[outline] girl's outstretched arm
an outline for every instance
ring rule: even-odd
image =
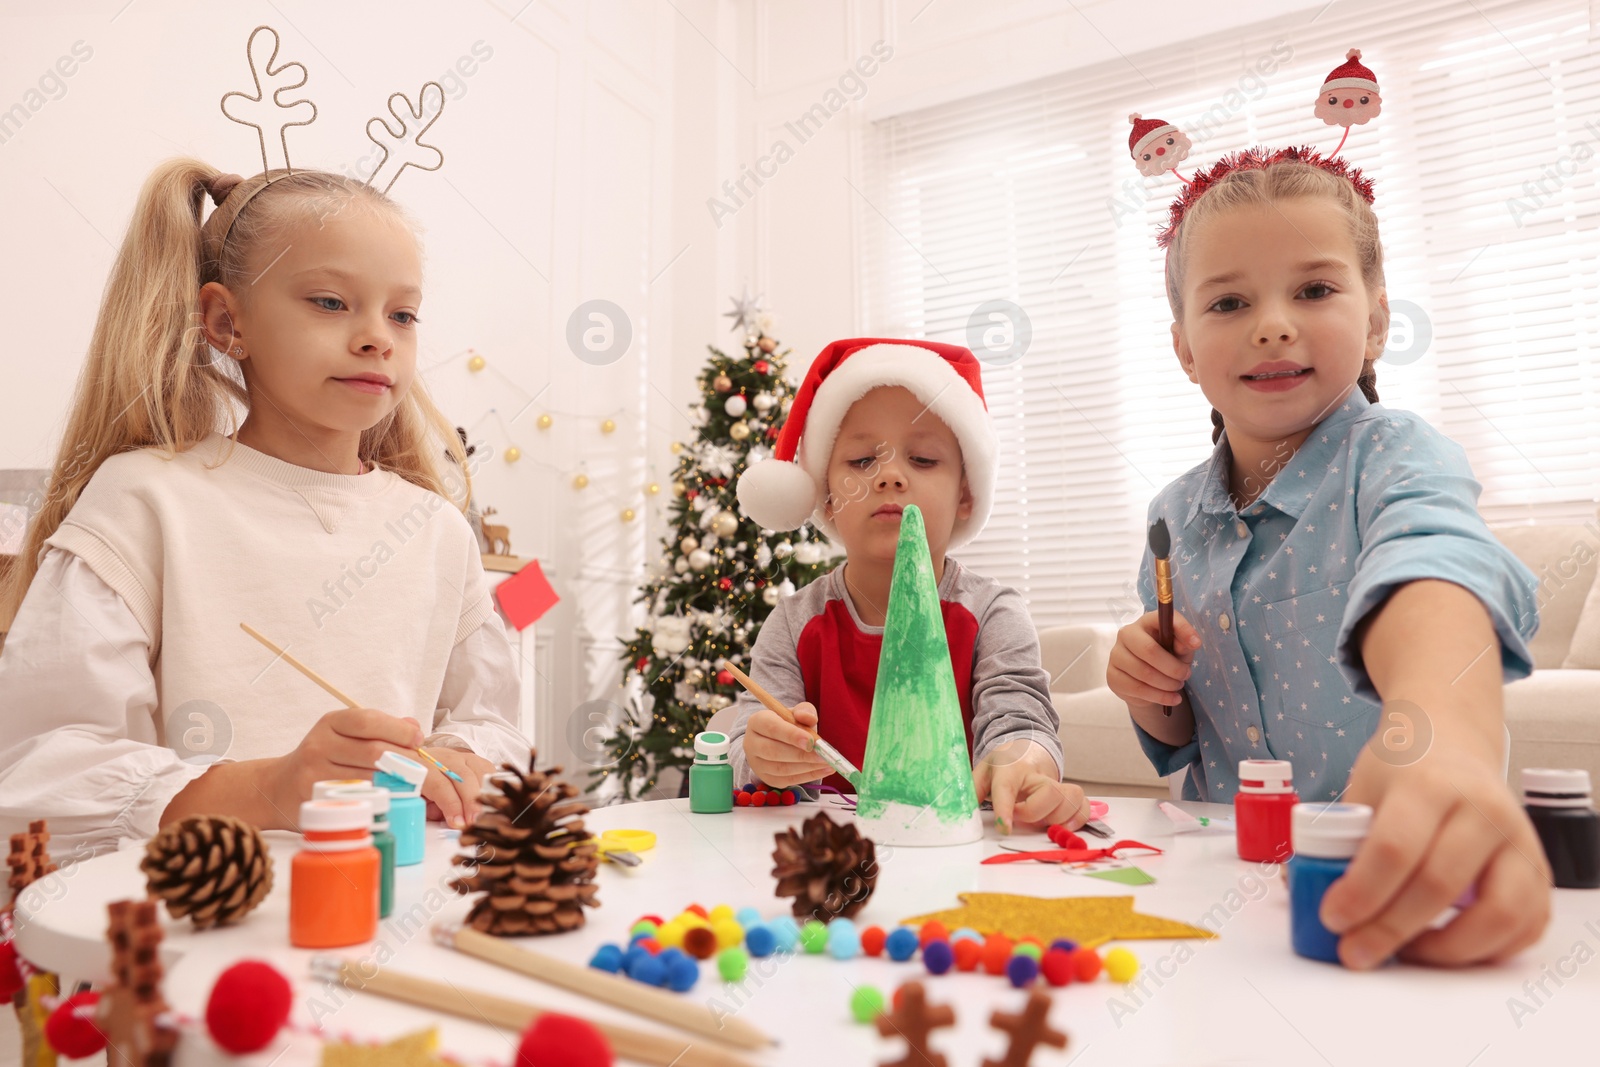
[[[1371,832],[1346,873],[1325,895],[1321,916],[1329,929],[1341,934],[1341,960],[1355,969],[1376,966],[1398,950],[1411,961],[1442,965],[1462,965],[1506,958],[1538,940],[1550,917],[1550,870],[1534,828],[1504,780],[1502,648],[1489,614],[1475,595],[1454,583],[1428,579],[1401,585],[1355,634],[1367,673],[1385,705],[1376,735],[1357,760],[1344,799],[1376,808]],[[1427,751],[1398,753],[1384,743],[1387,729],[1432,733]],[[1444,928],[1427,929],[1439,914],[1475,885],[1477,898]]]

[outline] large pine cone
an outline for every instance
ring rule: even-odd
[[[576,797],[580,791],[571,783],[557,780],[561,767],[521,772],[509,763],[502,766],[507,773],[481,795],[484,808],[460,838],[461,845],[474,851],[456,859],[461,875],[449,884],[460,894],[482,892],[465,921],[475,929],[498,937],[557,933],[581,927],[585,921],[584,907],[598,907],[594,877],[599,860],[597,843],[584,828],[582,817],[591,809]]]
[[[148,842],[141,868],[147,876],[148,896],[163,900],[174,919],[188,916],[199,929],[238,922],[268,895],[273,883],[272,860],[267,845],[256,827],[233,817],[217,815],[195,815],[166,827]]]
[[[874,890],[878,873],[873,840],[861,836],[855,823],[836,824],[821,811],[803,822],[800,833],[791,828],[775,835],[773,876],[777,878],[776,896],[794,896],[792,910],[796,919],[816,919],[825,923],[837,917],[852,917],[864,906]]]

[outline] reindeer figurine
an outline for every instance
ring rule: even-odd
[[[489,541],[491,555],[512,555],[508,526],[499,524],[492,524],[486,521],[482,525],[484,536]],[[496,509],[491,506],[484,509],[482,515],[485,520],[491,515],[496,514]]]

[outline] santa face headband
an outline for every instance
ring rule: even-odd
[[[1129,116],[1133,128],[1129,137],[1129,153],[1141,174],[1150,178],[1169,171],[1185,186],[1170,207],[1168,220],[1158,235],[1157,244],[1168,249],[1189,207],[1217,182],[1236,170],[1263,169],[1282,162],[1298,162],[1317,167],[1348,181],[1369,204],[1373,202],[1373,182],[1339,156],[1353,126],[1365,124],[1381,113],[1382,100],[1374,73],[1360,62],[1360,49],[1350,49],[1345,62],[1332,70],[1319,91],[1313,113],[1327,124],[1344,126],[1344,134],[1332,153],[1326,156],[1311,147],[1253,148],[1227,155],[1206,170],[1196,170],[1194,178],[1185,178],[1177,168],[1189,155],[1193,141],[1174,125],[1159,119],[1144,119],[1138,112]]]

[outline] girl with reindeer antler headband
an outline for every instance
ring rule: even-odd
[[[374,118],[367,129],[385,156],[369,183],[289,164],[286,129],[315,120],[301,63],[280,61],[278,33],[261,26],[248,39],[252,89],[223,96],[224,115],[258,131],[264,170],[245,179],[189,158],[163,162],[144,183],[105,293],[44,505],[29,529],[7,602],[17,606],[0,670],[0,817],[18,824],[47,810],[55,837],[98,851],[194,812],[230,813],[264,828],[291,828],[315,780],[369,775],[379,754],[425,745],[459,780],[432,769],[422,789],[433,810],[458,825],[473,817],[481,777],[503,761],[526,762],[529,743],[510,725],[517,701],[511,644],[493,608],[474,534],[455,501],[468,498],[462,444],[415,376],[422,267],[412,224],[387,191],[406,168],[438,169],[443,155],[423,139],[445,103],[439,84],[389,98],[394,124]],[[367,705],[328,712],[329,699],[240,629],[247,621]]]
[[[1213,454],[1159,493],[1148,510],[1162,566],[1146,558],[1139,579],[1147,614],[1118,632],[1107,683],[1128,705],[1147,756],[1161,774],[1181,774],[1186,798],[1230,803],[1240,790],[1240,760],[1285,760],[1301,800],[1357,802],[1376,808],[1370,836],[1320,911],[1347,966],[1374,967],[1398,950],[1417,961],[1448,965],[1503,958],[1538,940],[1549,915],[1548,878],[1537,836],[1506,784],[1501,686],[1532,671],[1527,641],[1537,627],[1536,580],[1488,531],[1474,507],[1479,490],[1461,448],[1410,412],[1379,405],[1374,367],[1387,339],[1389,317],[1372,181],[1339,157],[1292,147],[1236,152],[1186,178],[1160,236],[1178,365],[1213,405]],[[1376,117],[1382,105],[1376,78],[1353,49],[1319,92],[1315,115],[1348,129]],[[1192,146],[1179,128],[1135,115],[1128,148],[1142,174],[1176,171]],[[1440,930],[1427,926],[1473,886],[1477,899]]]

